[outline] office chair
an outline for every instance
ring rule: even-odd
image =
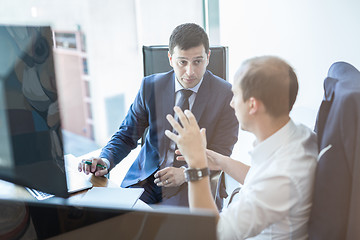
[[[152,46],[143,46],[142,50],[143,54],[143,63],[144,77],[157,73],[167,72],[173,69],[172,68],[169,63],[168,56],[168,46],[164,45],[156,45]],[[207,69],[211,71],[214,74],[228,81],[228,47],[222,46],[211,46],[210,48],[211,52],[210,59]],[[147,128],[140,141],[141,147],[144,143],[147,133]]]
[[[172,70],[172,68],[169,63],[168,56],[168,46],[162,45],[157,45],[155,46],[143,46],[143,60],[144,76],[146,76],[157,73],[166,72]],[[210,46],[211,54],[209,63],[207,67],[207,70],[220,77],[227,81],[228,81],[228,47],[222,46]],[[211,188],[214,198],[217,202],[218,206],[220,205],[220,199],[228,197],[225,191],[220,193],[220,187],[225,190],[225,178],[223,172],[219,174],[211,174]],[[141,145],[143,145],[147,134],[147,128],[141,140]]]
[[[146,76],[157,73],[166,72],[172,70],[172,68],[169,63],[168,56],[168,46],[160,45],[156,46],[143,46],[143,56],[144,76]],[[228,82],[228,47],[220,46],[211,46],[210,48],[211,52],[209,65],[207,66],[207,70],[210,70],[214,74],[222,78]]]
[[[360,230],[359,226],[360,220],[360,73],[356,68],[349,64],[344,62],[337,62],[332,65],[329,70],[328,75],[324,82],[324,97],[318,113],[315,130],[318,135],[319,152],[318,165],[316,170],[313,202],[310,219],[309,228],[309,238],[317,240],[324,239],[328,240],[335,239],[360,239]]]

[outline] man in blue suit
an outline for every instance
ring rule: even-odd
[[[206,70],[210,57],[209,42],[207,34],[200,26],[190,23],[180,25],[174,29],[170,37],[168,58],[173,70],[165,73],[155,74],[144,78],[138,93],[119,129],[103,149],[99,157],[91,159],[92,165],[86,165],[83,161],[79,163],[79,171],[84,171],[87,175],[91,172],[98,176],[102,176],[106,174],[136,147],[146,128],[149,129],[144,143],[137,157],[124,178],[121,187],[141,187],[145,189],[140,199],[149,204],[154,204],[158,203],[167,205],[188,206],[187,183],[185,183],[184,171],[185,167],[183,161],[177,161],[174,152],[176,148],[175,143],[169,140],[164,134],[165,130],[173,130],[165,117],[168,113],[174,115],[173,107],[184,101],[188,102],[186,108],[191,109],[201,127],[207,129],[207,148],[225,155],[229,156],[237,139],[238,131],[238,126],[234,111],[229,105],[232,97],[231,85],[227,82]],[[191,90],[186,98],[182,97],[184,90]],[[106,165],[106,168],[97,167],[98,164]]]

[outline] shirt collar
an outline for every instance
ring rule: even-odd
[[[286,124],[276,132],[272,135],[263,141],[257,144],[254,148],[250,153],[250,154],[252,158],[252,163],[260,163],[267,160],[269,157],[283,145],[289,142],[289,138],[296,130],[296,126],[294,122],[290,119],[287,124]]]
[[[175,93],[183,89],[185,88],[177,81],[176,76],[175,75]],[[202,78],[198,84],[192,88],[187,89],[190,90],[194,91],[193,92],[197,93],[200,87],[203,80],[203,76]]]

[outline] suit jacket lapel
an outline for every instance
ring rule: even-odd
[[[196,119],[198,123],[200,119],[205,108],[206,108],[209,96],[211,93],[210,85],[208,75],[207,71],[206,73],[205,71],[204,78],[196,96],[194,104],[192,108],[192,111],[196,118]]]
[[[322,147],[322,139],[325,125],[333,102],[334,96],[335,87],[338,81],[339,80],[329,77],[327,77],[324,82],[324,99],[321,104],[319,109],[314,131],[317,133],[318,147],[320,151]]]
[[[167,130],[173,130],[170,124],[165,117],[168,113],[173,115],[173,109],[175,102],[175,95],[174,88],[175,90],[174,79],[175,78],[174,73],[168,78],[161,79],[158,84],[156,88],[156,102],[155,100],[156,106],[156,119],[159,129],[166,129],[163,131],[158,133],[159,141],[163,141],[164,145],[164,149],[159,149],[164,157],[169,145],[170,139],[165,136],[164,132],[167,128]],[[159,126],[164,126],[162,127]]]
[[[160,109],[163,111],[160,111],[158,116],[162,116],[163,117],[170,113],[171,115],[173,112],[173,108],[175,101],[175,95],[174,88],[175,90],[174,81],[174,74],[172,74],[170,78],[171,79],[165,79],[166,83],[162,84],[159,84],[159,91],[161,91],[161,98],[162,98],[160,103],[163,107]],[[170,126],[170,125],[166,119],[164,118],[165,119],[160,119],[161,122],[166,122],[167,126],[171,127]]]

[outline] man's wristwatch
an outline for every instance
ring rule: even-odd
[[[186,182],[189,182],[201,180],[203,178],[209,175],[210,171],[209,172],[209,168],[205,167],[207,168],[198,169],[200,168],[189,168],[185,169],[184,173]]]

